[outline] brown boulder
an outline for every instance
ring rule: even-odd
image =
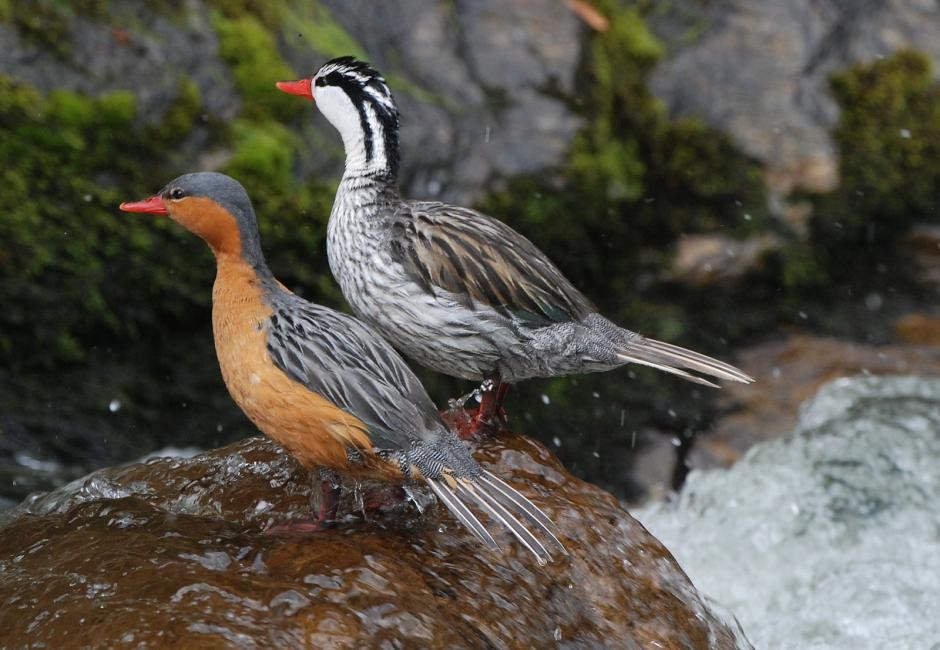
[[[690,462],[694,467],[728,466],[734,463],[754,444],[783,435],[795,426],[800,404],[812,397],[822,385],[838,378],[857,375],[936,375],[940,372],[940,348],[905,344],[873,346],[821,337],[799,335],[762,344],[739,353],[736,364],[758,380],[751,385],[729,384],[723,387],[721,398],[731,412],[717,423],[713,432],[701,439],[691,455]]]
[[[318,481],[270,441],[252,438],[190,459],[160,459],[123,468],[101,470],[60,490],[29,500],[10,513],[0,531],[0,623],[7,647],[389,647],[590,647],[731,648],[738,644],[733,632],[714,617],[668,551],[606,493],[569,475],[548,450],[525,438],[510,436],[483,442],[476,454],[481,463],[514,483],[553,518],[570,554],[542,567],[502,531],[494,530],[503,550],[490,553],[421,490],[414,497],[429,504],[422,515],[414,505],[395,505],[314,534],[268,534],[265,527],[311,516]],[[358,485],[347,488],[340,513],[389,495],[388,486]]]

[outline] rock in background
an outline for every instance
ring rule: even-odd
[[[269,3],[286,7],[290,17],[271,29],[297,77],[311,75],[330,57],[350,54],[368,58],[388,76],[401,105],[403,131],[403,177],[407,194],[467,202],[479,197],[496,180],[561,164],[580,121],[559,97],[573,95],[585,28],[577,16],[557,0],[531,0],[509,4],[492,0],[445,3],[434,0],[403,0],[382,3],[331,1],[312,3]],[[156,123],[177,96],[180,77],[192,78],[204,100],[205,118],[228,121],[252,108],[243,104],[260,99],[244,97],[221,51],[213,14],[221,3],[198,1],[161,4],[114,0],[103,11],[62,10],[57,48],[35,38],[15,23],[0,24],[0,72],[36,86],[40,91],[72,90],[93,96],[116,90],[131,90],[137,98],[140,116]],[[312,152],[311,169],[337,179],[343,170],[339,136],[312,107],[307,105],[295,133]],[[193,166],[220,165],[226,153],[200,151],[197,143],[166,143],[172,147],[191,146],[197,158]],[[49,27],[38,22],[39,37]],[[271,102],[281,101],[271,86]],[[245,50],[258,44],[245,42]]]
[[[940,63],[940,5],[926,0],[825,0],[745,1],[721,0],[705,2],[676,2],[653,14],[652,26],[666,42],[668,54],[652,76],[651,87],[676,115],[699,117],[732,136],[738,145],[765,165],[769,187],[784,195],[798,189],[821,192],[834,189],[839,183],[839,164],[830,133],[838,118],[838,108],[830,92],[830,75],[855,63],[869,63],[903,49],[917,49]]]
[[[401,112],[404,172],[409,195],[469,203],[496,181],[562,164],[571,141],[581,121],[560,97],[574,95],[577,68],[582,58],[585,27],[563,2],[552,0],[453,2],[398,0],[382,2],[332,0],[323,3],[351,36],[359,35],[370,60],[390,76],[404,78],[423,92],[397,91]],[[298,57],[297,70],[312,74],[320,63],[314,56]]]

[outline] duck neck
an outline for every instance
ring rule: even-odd
[[[213,292],[214,308],[220,307],[219,301],[229,302],[234,298],[237,302],[240,296],[253,296],[258,291],[266,290],[277,284],[267,266],[260,249],[250,250],[251,254],[216,252],[216,278]]]
[[[397,186],[399,163],[399,129],[397,111],[377,112],[373,104],[360,102],[357,107],[358,112],[357,119],[348,120],[340,130],[346,155],[343,183],[349,182],[354,185],[379,184],[393,188]]]

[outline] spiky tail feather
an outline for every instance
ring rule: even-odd
[[[465,504],[470,503],[478,507],[492,519],[502,525],[543,564],[552,560],[551,555],[544,545],[510,510],[518,511],[540,534],[549,538],[564,555],[568,552],[551,530],[554,525],[542,511],[524,496],[491,473],[484,470],[480,476],[455,478],[445,476],[436,479],[426,478],[427,483],[444,504],[479,540],[492,549],[499,549],[498,545],[486,528]]]
[[[691,372],[696,372],[715,378],[750,384],[755,379],[731,365],[708,356],[678,346],[652,339],[640,337],[628,343],[616,352],[617,356],[625,362],[635,363],[655,368],[681,377],[687,380],[704,385],[717,388],[718,385]]]

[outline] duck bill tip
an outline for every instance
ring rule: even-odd
[[[167,215],[168,211],[162,198],[158,196],[154,196],[144,200],[131,202],[123,202],[119,205],[119,209],[125,212],[158,214]]]
[[[276,87],[283,92],[290,94],[299,96],[309,100],[313,101],[311,78],[292,81],[280,81],[276,83]]]

